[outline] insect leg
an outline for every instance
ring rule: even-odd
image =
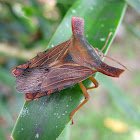
[[[80,83],[78,83],[85,97],[85,99],[75,110],[70,113],[70,117],[72,121],[72,124],[74,124],[73,119],[72,117],[74,113],[78,111],[89,99],[90,97],[85,87],[81,81]]]
[[[89,78],[93,83],[95,86],[86,88],[87,90],[90,89],[97,88],[99,84],[96,79],[92,76],[89,77]]]

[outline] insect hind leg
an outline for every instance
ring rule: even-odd
[[[90,89],[96,88],[100,85],[99,84],[96,79],[92,76],[89,77],[89,78],[93,83],[95,86],[90,87],[86,88],[87,90]]]
[[[72,121],[72,124],[74,124],[73,119],[73,117],[72,117],[75,113],[76,112],[88,101],[90,97],[85,87],[81,81],[80,83],[78,83],[85,97],[85,99],[75,110],[70,113],[70,117]]]

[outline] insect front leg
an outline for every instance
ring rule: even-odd
[[[95,86],[90,87],[86,88],[87,90],[90,89],[96,88],[100,85],[99,84],[96,79],[92,76],[89,77],[89,78],[93,83]]]
[[[89,99],[90,97],[85,87],[81,81],[80,83],[78,83],[85,97],[85,99],[74,111],[70,113],[70,117],[72,121],[72,124],[74,124],[73,119],[72,117],[74,113],[78,111]]]

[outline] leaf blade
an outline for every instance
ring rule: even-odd
[[[140,5],[140,1],[138,0],[125,0],[130,6],[136,10],[139,15],[140,13],[140,7],[139,9]]]
[[[72,87],[64,90],[59,93],[55,93],[48,96],[43,97],[35,101],[25,102],[14,129],[12,135],[14,139],[18,139],[22,137],[24,139],[31,139],[35,138],[44,139],[55,139],[59,136],[70,120],[70,113],[85,99],[78,85]],[[67,13],[58,29],[57,30],[54,36],[50,42],[49,47],[50,48],[70,38],[72,34],[70,25],[72,16],[78,16],[84,18],[85,22],[85,36],[92,45],[94,41],[94,46],[98,46],[100,49],[104,44],[105,40],[111,30],[114,34],[116,31],[118,26],[121,21],[126,6],[125,2],[121,1],[115,0],[111,3],[106,1],[100,0],[88,0],[88,2],[85,0],[78,0]],[[84,83],[86,86],[90,86],[90,81],[85,79]],[[105,15],[108,18],[104,18]],[[112,42],[110,41],[109,45]],[[55,134],[52,133],[55,132]],[[90,11],[89,9],[90,6]],[[114,16],[113,14],[114,11]],[[111,17],[110,15],[111,12]]]

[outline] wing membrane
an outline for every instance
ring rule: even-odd
[[[51,49],[48,50],[44,53],[39,56],[39,58],[32,62],[29,66],[30,68],[42,65],[48,65],[53,62],[54,62],[60,58],[61,56],[62,58],[62,56],[69,46],[70,44],[70,40],[67,41],[62,43],[56,46]]]
[[[67,41],[66,41],[50,49],[45,51],[45,52],[40,53],[36,56],[30,60],[26,63],[22,65],[16,67],[12,72],[12,74],[15,76],[13,77],[17,77],[22,73],[23,73],[25,69],[34,67],[42,65],[48,65],[53,62],[54,62],[60,58],[67,49],[68,48],[70,44],[70,40],[69,40]]]
[[[19,77],[17,77],[15,86],[18,91],[24,93],[28,93],[43,92],[55,89],[62,89],[82,81],[92,74],[92,71],[89,69],[85,67],[81,66],[65,65],[61,65],[63,66],[50,68],[46,66],[42,66],[31,68],[29,68],[22,73]]]
[[[64,65],[56,69],[53,69],[47,76],[44,80],[41,86],[41,91],[50,90],[52,89],[64,87],[64,88],[68,86],[72,85],[84,80],[86,78],[93,73],[92,72],[90,69],[89,69],[85,67],[81,66]]]

